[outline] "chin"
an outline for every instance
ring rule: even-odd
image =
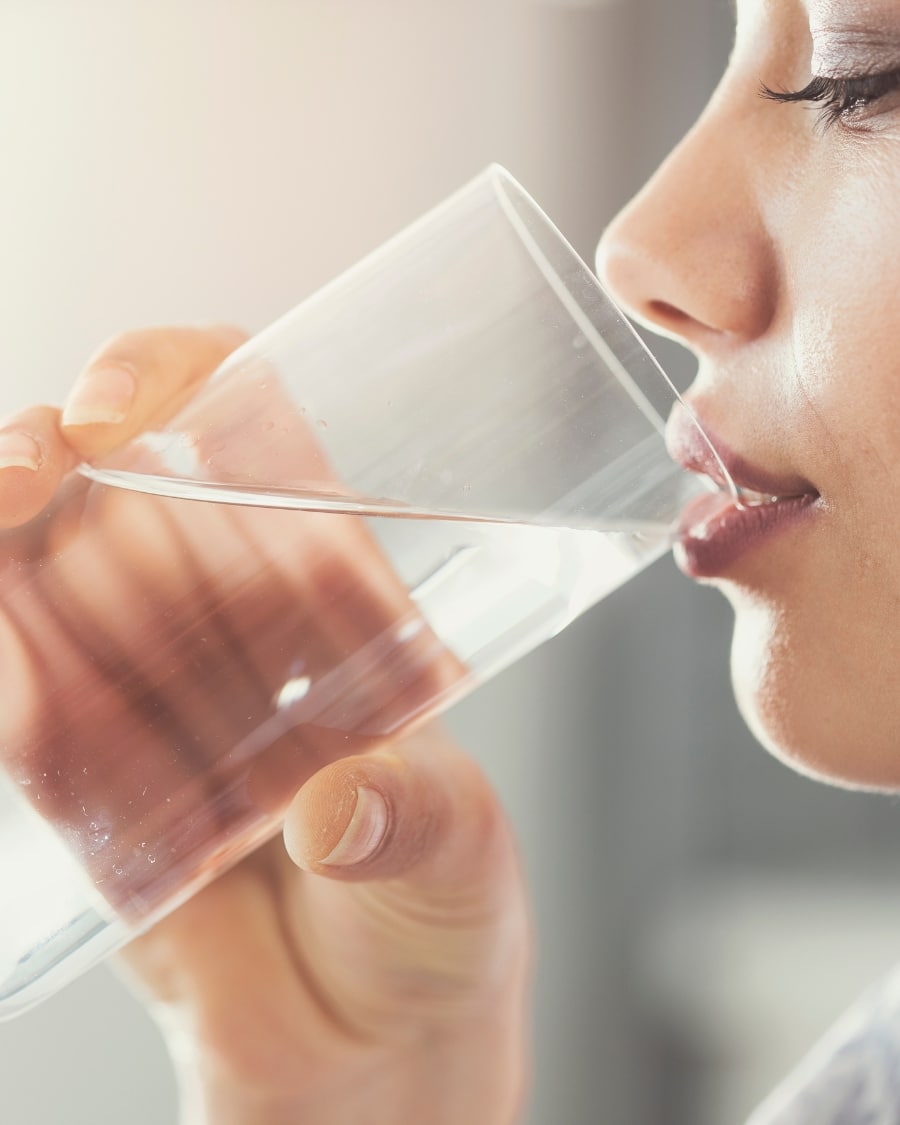
[[[898,705],[889,698],[879,699],[871,678],[852,667],[843,647],[834,640],[841,632],[822,637],[817,621],[810,631],[784,611],[763,603],[736,605],[736,621],[731,657],[732,680],[739,709],[751,732],[772,755],[796,772],[820,782],[849,789],[882,792],[900,791],[900,737],[890,728],[889,718]]]

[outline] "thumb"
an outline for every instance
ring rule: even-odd
[[[303,916],[296,924],[296,939],[332,1003],[356,1031],[383,1040],[393,1031],[472,1016],[475,1011],[524,989],[528,957],[529,929],[519,865],[512,834],[496,797],[479,767],[434,726],[380,752],[336,761],[312,777],[297,794],[285,821],[285,841],[289,855],[298,866],[320,877],[303,885]]]
[[[341,759],[321,770],[301,788],[288,812],[285,824],[285,842],[290,857],[304,870],[342,881],[404,880],[430,887],[436,878],[442,882],[459,879],[469,884],[475,872],[470,869],[488,848],[500,848],[509,843],[509,833],[498,802],[482,772],[435,726],[383,751]]]

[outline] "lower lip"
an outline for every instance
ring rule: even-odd
[[[684,573],[693,578],[711,578],[725,575],[738,559],[776,533],[794,524],[808,516],[817,497],[811,494],[740,508],[732,496],[718,494],[699,498],[688,505],[681,517],[675,539],[674,553],[677,563]]]

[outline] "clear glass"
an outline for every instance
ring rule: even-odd
[[[240,349],[168,423],[70,479],[47,515],[3,537],[0,561],[0,652],[4,671],[0,733],[0,1017],[23,1011],[150,925],[278,830],[287,803],[306,777],[332,759],[373,747],[443,709],[550,636],[668,549],[671,526],[688,498],[707,487],[669,461],[661,432],[675,392],[589,271],[509,173],[493,166],[440,207]]]

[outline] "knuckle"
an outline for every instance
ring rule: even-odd
[[[151,365],[155,358],[155,349],[148,330],[131,330],[118,333],[108,339],[93,353],[86,366],[90,369],[114,364],[127,366],[136,371],[147,368],[149,360]]]

